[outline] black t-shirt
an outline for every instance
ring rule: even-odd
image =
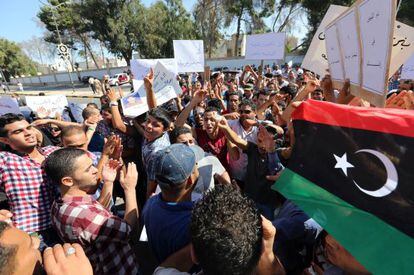
[[[244,191],[247,196],[252,199],[257,203],[269,205],[278,205],[278,197],[277,192],[271,189],[273,182],[266,179],[266,176],[270,175],[269,171],[268,160],[268,154],[260,154],[257,145],[251,142],[248,142],[248,146],[244,153],[246,153],[248,157],[247,173],[246,174]]]

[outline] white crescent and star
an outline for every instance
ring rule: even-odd
[[[356,151],[355,154],[360,153],[366,153],[371,154],[375,156],[382,162],[385,167],[387,175],[387,179],[384,185],[379,189],[372,191],[364,189],[358,185],[355,181],[353,181],[359,190],[368,195],[375,197],[383,197],[388,195],[394,191],[397,187],[398,183],[398,174],[396,168],[389,158],[383,154],[377,151],[368,149],[361,149],[363,150]],[[336,164],[334,168],[341,169],[346,176],[348,176],[347,169],[355,167],[352,164],[348,162],[346,152],[340,157],[336,155],[333,155],[336,161]]]

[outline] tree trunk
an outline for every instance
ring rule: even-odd
[[[242,7],[238,16],[237,23],[237,29],[236,34],[235,45],[234,49],[235,51],[234,56],[239,56],[237,55],[238,51],[238,42],[240,35],[241,21],[243,13],[243,9]]]
[[[294,5],[292,5],[289,10],[289,12],[284,21],[281,25],[278,30],[278,32],[281,32],[288,23],[289,23],[290,17],[293,13]]]
[[[82,35],[79,35],[79,36],[85,47],[88,52],[89,50],[89,52],[94,63],[96,67],[96,69],[99,69],[99,67],[94,55],[92,51],[89,43],[86,38]],[[85,55],[87,55],[87,53],[85,50]]]
[[[89,70],[88,58],[87,54],[88,56],[88,54],[85,43],[83,43],[84,45],[84,53],[85,57],[86,69]]]

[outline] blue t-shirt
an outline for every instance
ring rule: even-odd
[[[161,193],[150,198],[146,203],[143,210],[143,221],[146,229],[149,245],[153,252],[159,263],[163,262],[167,257],[190,243],[190,236],[189,227],[191,219],[191,214],[193,207],[193,203],[189,202],[171,203],[162,201]]]

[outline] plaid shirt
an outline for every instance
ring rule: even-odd
[[[5,192],[13,217],[12,219],[14,226],[28,233],[38,232],[49,228],[51,224],[50,217],[50,208],[57,194],[57,188],[48,181],[45,173],[40,164],[33,160],[27,155],[19,155],[9,152],[0,152],[0,186]],[[48,147],[38,148],[39,152],[46,157],[60,147],[46,146]]]
[[[84,196],[82,197],[65,197],[56,201],[52,207],[52,224],[64,242],[72,243],[76,242],[82,245],[94,269],[94,274],[138,274],[138,266],[133,252],[128,242],[131,227],[123,220],[118,217],[113,215],[98,202],[90,196]]]

